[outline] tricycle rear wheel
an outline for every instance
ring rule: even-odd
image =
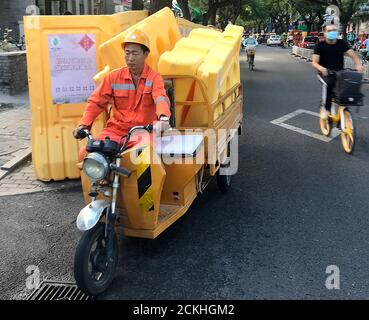
[[[219,170],[218,170],[217,174],[216,172],[217,183],[219,190],[224,194],[228,192],[231,186],[231,175],[220,175]]]
[[[229,169],[231,166],[231,159],[230,155],[231,151],[231,140],[228,144],[227,149],[227,159],[220,165],[220,169],[218,170],[216,174],[217,184],[220,191],[224,194],[228,192],[231,187],[231,181],[232,175],[228,174]],[[220,171],[222,171],[222,175],[221,173]]]

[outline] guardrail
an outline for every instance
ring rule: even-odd
[[[311,61],[312,55],[314,50],[301,48],[297,46],[293,46],[292,49],[291,54],[295,56],[302,58],[300,59],[304,59],[307,61]]]
[[[314,50],[301,48],[297,46],[293,46],[292,48],[291,55],[298,57],[301,59],[305,59],[308,62],[312,61],[312,55]],[[354,63],[351,58],[345,56],[344,64],[345,68],[349,68],[354,69],[356,68]],[[369,63],[365,62],[364,66],[365,70],[363,76],[364,81],[369,81]]]

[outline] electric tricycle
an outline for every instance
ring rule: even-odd
[[[77,228],[83,232],[75,253],[74,274],[77,285],[86,294],[95,296],[107,290],[113,280],[118,261],[118,235],[154,239],[158,236],[188,211],[195,198],[204,191],[212,177],[216,177],[217,183],[221,192],[226,194],[231,184],[231,177],[237,170],[237,141],[242,129],[242,86],[239,82],[231,88],[214,103],[210,103],[203,83],[194,76],[191,80],[196,82],[203,96],[203,101],[173,101],[173,83],[175,76],[171,76],[167,90],[172,104],[171,129],[160,135],[153,133],[153,125],[133,127],[119,144],[106,137],[105,141],[95,140],[85,128],[80,134],[88,138],[86,148],[87,154],[83,162],[79,163],[84,197],[87,205],[80,212],[77,219]],[[199,116],[191,115],[192,111],[198,112],[201,107],[207,116],[198,123]],[[135,137],[135,145],[130,144]]]

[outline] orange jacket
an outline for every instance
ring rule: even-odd
[[[166,94],[162,77],[145,63],[138,85],[136,89],[128,67],[124,67],[113,71],[106,76],[103,81],[90,96],[82,118],[78,124],[90,127],[99,114],[104,111],[113,99],[113,105],[112,114],[107,123],[107,127],[113,129],[123,135],[127,134],[132,127],[140,125],[147,125],[157,121],[160,115],[164,115],[170,118],[170,102]]]

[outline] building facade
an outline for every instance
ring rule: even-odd
[[[62,15],[68,12],[75,15],[88,15],[111,14],[115,12],[117,6],[122,5],[122,0],[13,0],[9,1],[0,1],[0,39],[2,39],[4,29],[9,28],[13,30],[12,36],[15,42],[21,42],[24,34],[23,27],[23,16],[32,14],[49,15]]]
[[[366,21],[362,20],[360,21],[352,22],[348,25],[347,32],[349,32],[351,31],[358,36],[364,33],[367,34],[369,34],[369,21]]]
[[[110,14],[115,12],[115,5],[121,4],[121,0],[58,0],[36,0],[36,6],[39,7],[41,15],[62,15],[67,11],[75,15],[89,15],[106,14]]]

